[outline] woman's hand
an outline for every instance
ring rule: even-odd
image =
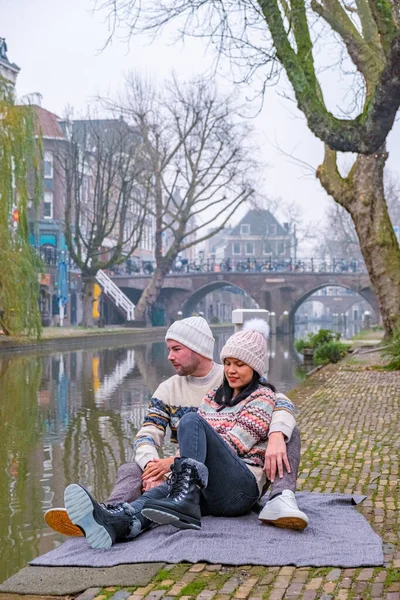
[[[168,473],[174,460],[174,457],[170,457],[162,459],[158,458],[151,461],[146,464],[142,477],[143,482],[148,482],[156,480],[162,478],[164,474]]]
[[[283,476],[283,467],[285,464],[288,474],[291,470],[287,455],[286,445],[283,433],[279,432],[274,432],[270,434],[265,454],[264,470],[269,481],[273,482],[277,472],[281,479]]]

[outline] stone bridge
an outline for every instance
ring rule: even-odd
[[[307,298],[318,290],[327,286],[337,286],[349,289],[359,294],[369,303],[375,314],[379,315],[379,308],[376,296],[371,286],[368,275],[364,273],[279,272],[275,273],[245,272],[215,272],[201,273],[175,274],[167,275],[163,287],[158,304],[164,307],[168,320],[175,320],[178,311],[182,311],[184,316],[190,316],[199,302],[209,293],[225,286],[236,286],[244,291],[257,302],[260,308],[275,312],[278,320],[284,311],[288,311],[290,322],[294,323],[294,315],[298,308]],[[113,277],[113,281],[136,303],[151,277],[138,275],[132,276],[122,275]]]
[[[359,303],[363,299],[358,296],[349,295],[331,296],[321,296],[311,296],[307,298],[303,302],[317,302],[321,304],[325,307],[329,309],[330,313],[338,313],[336,314],[347,313],[351,307]]]

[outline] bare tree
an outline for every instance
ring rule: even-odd
[[[318,236],[315,252],[317,256],[324,259],[328,258],[362,260],[362,256],[358,239],[353,222],[350,215],[344,208],[337,204],[329,206],[326,217],[326,224],[322,227]]]
[[[136,249],[139,244],[146,219],[146,187],[142,182],[146,168],[142,152],[140,136],[121,119],[114,120],[93,119],[66,121],[63,124],[67,140],[64,151],[58,156],[57,167],[63,169],[66,193],[65,206],[65,230],[66,240],[71,258],[81,270],[84,285],[83,326],[92,326],[95,276],[99,269],[107,269],[126,261]]]
[[[250,181],[254,166],[248,141],[250,130],[237,115],[232,99],[222,97],[207,83],[202,80],[180,85],[175,79],[165,85],[165,92],[156,94],[137,77],[131,76],[128,81],[125,104],[119,108],[141,136],[150,173],[147,183],[147,194],[150,199],[149,210],[155,221],[155,254],[156,266],[151,278],[136,307],[135,315],[138,320],[149,320],[151,308],[159,295],[166,276],[180,253],[194,245],[211,237],[209,225],[217,223],[216,231],[221,230],[233,214],[253,193]]]
[[[167,24],[176,20],[180,35],[208,36],[219,55],[224,54],[245,71],[242,80],[248,80],[259,67],[267,68],[267,80],[279,74],[279,63],[283,66],[294,91],[299,109],[304,113],[310,130],[333,150],[338,151],[372,154],[380,149],[392,127],[400,104],[400,14],[397,0],[349,0],[311,0],[310,4],[304,0],[168,0],[161,3],[144,3],[139,0],[96,0],[97,7],[107,14],[110,24],[111,38],[118,26],[126,27],[129,36],[138,31],[157,33]],[[364,75],[367,68],[370,75],[366,93],[360,95],[362,108],[354,118],[338,118],[328,109],[320,88],[313,58],[313,44],[318,36],[327,37],[326,29],[321,33],[321,26],[315,26],[316,16],[321,18],[323,26],[327,24],[341,39],[358,71]]]
[[[122,21],[129,29],[130,35],[138,30],[155,31],[179,17],[180,34],[208,35],[219,51],[228,55],[240,66],[248,68],[245,77],[249,78],[259,66],[270,68],[265,80],[276,73],[276,61],[283,67],[292,86],[298,107],[305,115],[310,130],[326,144],[323,164],[317,169],[317,176],[328,194],[350,214],[355,226],[366,267],[378,298],[386,334],[391,335],[400,325],[400,249],[390,220],[384,195],[383,174],[387,157],[386,138],[392,127],[400,104],[400,17],[398,0],[313,0],[309,3],[304,0],[168,0],[162,3],[143,4],[137,0],[103,0],[101,5],[108,13],[114,28]],[[341,49],[353,63],[353,73],[362,88],[353,85],[353,101],[345,112],[345,118],[339,118],[329,110],[320,85],[314,55],[321,47],[321,36],[338,41]],[[337,166],[337,151],[358,153],[358,157],[348,175],[343,178]]]
[[[358,261],[363,261],[363,258],[356,230],[351,216],[343,207],[338,204],[329,205],[326,215],[326,223],[320,230],[317,240],[315,251],[321,258],[330,257],[341,259],[354,259]],[[394,226],[400,226],[400,183],[390,171],[386,171],[384,184],[385,188],[385,195],[388,207],[389,215]]]
[[[385,185],[385,195],[388,207],[389,214],[393,225],[399,227],[400,227],[400,180],[390,171],[386,171],[385,174],[384,187]]]

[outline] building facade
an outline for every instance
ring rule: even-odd
[[[62,158],[66,150],[67,142],[60,126],[58,116],[40,106],[34,105],[33,109],[36,115],[37,129],[37,137],[42,139],[43,159],[41,172],[43,194],[38,207],[30,206],[30,242],[37,250],[45,266],[45,271],[40,281],[40,295],[39,304],[42,320],[44,326],[57,324],[59,319],[59,301],[58,296],[59,274],[59,265],[61,260],[68,257],[68,250],[65,239],[65,198],[66,184]],[[69,298],[66,306],[65,319],[66,324],[78,324],[80,316],[80,295],[81,281],[80,272],[69,265],[67,276],[68,280]]]
[[[5,38],[0,37],[0,77],[3,77],[14,89],[16,82],[20,69],[15,63],[11,63],[8,58],[7,53],[8,50]]]
[[[224,260],[237,261],[255,261],[259,262],[274,261],[284,261],[296,258],[296,236],[287,223],[281,224],[270,211],[262,209],[253,209],[248,211],[235,227],[225,229],[214,236],[207,241],[206,255],[214,258],[216,262]]]

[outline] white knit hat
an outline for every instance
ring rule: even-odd
[[[269,325],[262,319],[252,319],[245,322],[243,329],[231,336],[227,341],[221,351],[220,356],[222,363],[225,358],[234,358],[243,362],[255,370],[261,377],[264,374],[267,349],[267,341],[269,334]]]
[[[214,343],[215,341],[211,330],[206,320],[202,317],[190,317],[181,320],[175,321],[169,328],[166,333],[165,340],[171,339],[180,343],[206,358],[213,359]]]

